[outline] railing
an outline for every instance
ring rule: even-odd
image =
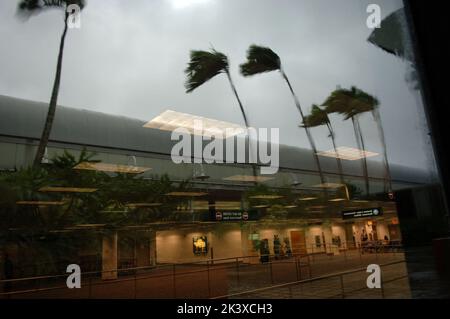
[[[108,298],[112,296],[119,298],[210,298],[250,289],[270,286],[282,283],[296,282],[309,278],[318,277],[326,273],[330,273],[330,266],[335,271],[339,269],[354,269],[362,265],[400,256],[400,247],[396,246],[388,249],[384,245],[375,249],[373,254],[365,254],[362,247],[352,250],[344,249],[339,255],[321,254],[309,254],[305,255],[293,254],[291,256],[269,255],[269,261],[261,263],[260,256],[250,256],[216,259],[210,259],[190,263],[170,264],[145,267],[138,267],[123,269],[110,269],[102,271],[85,272],[81,274],[81,289],[68,289],[65,282],[69,274],[2,280],[0,284],[4,289],[0,294],[0,298],[44,298],[48,297],[57,298]],[[101,280],[102,274],[115,272],[122,274],[119,279]]]
[[[287,298],[291,299],[298,298],[318,298],[323,299],[342,298],[342,299],[360,297],[362,296],[355,293],[364,292],[376,292],[368,295],[372,298],[377,297],[376,294],[379,293],[379,297],[383,299],[391,297],[409,297],[409,287],[404,284],[396,288],[395,293],[390,296],[386,296],[386,285],[403,280],[407,280],[408,276],[406,270],[406,266],[398,272],[403,273],[392,278],[386,279],[386,275],[381,276],[381,284],[379,289],[367,288],[366,280],[358,280],[357,288],[349,290],[345,285],[345,277],[363,272],[363,279],[367,274],[367,268],[362,268],[349,271],[336,273],[309,279],[288,283],[282,284],[241,292],[210,298],[214,299],[253,298],[263,299],[261,298]],[[322,282],[337,278],[338,285],[329,285],[326,289],[322,289],[322,295],[320,292],[313,294],[309,291],[305,293],[308,287],[301,287],[310,284]],[[389,267],[395,267],[405,263],[405,260],[393,262],[379,265],[382,271]],[[335,290],[332,295],[327,294],[330,290]],[[347,286],[354,287],[354,281]]]

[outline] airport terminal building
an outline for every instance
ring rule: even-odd
[[[151,128],[144,121],[79,109],[59,106],[44,159],[45,165],[52,165],[52,159],[67,152],[77,159],[84,150],[94,154],[90,161],[77,164],[72,171],[102,171],[117,182],[120,205],[103,207],[96,222],[78,221],[74,224],[54,226],[38,236],[64,236],[75,233],[85,236],[94,244],[78,249],[73,258],[87,270],[105,270],[213,260],[223,262],[238,257],[254,256],[250,262],[259,263],[261,255],[267,254],[279,257],[294,254],[321,254],[338,255],[352,249],[357,249],[367,242],[389,245],[401,245],[415,238],[402,236],[402,227],[414,218],[417,232],[424,233],[418,225],[427,215],[439,212],[442,199],[436,193],[426,172],[397,165],[390,165],[391,180],[387,181],[383,162],[368,158],[370,194],[364,194],[365,179],[362,173],[360,157],[342,159],[343,177],[338,170],[335,157],[319,156],[325,183],[316,169],[312,151],[279,144],[279,171],[272,175],[252,175],[252,165],[244,163],[173,163],[170,152],[177,141],[171,140],[171,133],[166,130]],[[46,103],[0,96],[0,169],[5,176],[20,171],[32,164],[48,107]],[[170,191],[145,202],[139,201],[127,187],[130,176],[151,183],[165,175],[173,185],[189,184],[181,191]],[[71,192],[90,192],[95,195],[102,186],[91,185],[69,185],[53,180],[41,182],[39,192],[49,194],[64,193],[64,198],[71,198]],[[23,193],[16,201],[16,207],[37,209],[47,218],[54,208],[52,202]],[[26,265],[28,251],[18,244],[6,241],[6,249],[18,264]],[[24,231],[20,226],[3,226],[1,230],[4,238],[10,238]],[[124,224],[112,227],[107,220],[111,214],[129,220]],[[132,219],[147,213],[158,217],[150,219]],[[70,215],[70,206],[61,203],[64,210]],[[117,272],[112,272],[103,276],[116,278]]]

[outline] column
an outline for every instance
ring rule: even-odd
[[[118,255],[118,237],[117,232],[110,234],[104,234],[102,242],[102,279],[105,280],[117,279],[117,273],[118,261],[117,263]]]

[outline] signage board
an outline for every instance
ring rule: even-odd
[[[383,208],[378,207],[376,208],[365,208],[357,210],[342,211],[342,218],[345,219],[366,218],[381,216],[383,214],[382,209]]]
[[[246,221],[250,219],[250,214],[248,211],[234,210],[217,210],[215,213],[215,220],[218,221]]]

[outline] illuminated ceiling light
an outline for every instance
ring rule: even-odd
[[[77,224],[79,225],[75,225],[74,227],[85,228],[90,228],[103,227],[107,224]]]
[[[257,206],[252,206],[252,208],[267,208],[270,206],[268,205],[255,205]]]
[[[344,198],[337,198],[333,199],[328,200],[331,202],[335,202],[346,201],[346,199]]]
[[[47,186],[49,187],[43,187],[38,190],[41,192],[59,192],[78,193],[90,193],[94,192],[98,190],[97,188],[89,188],[69,187],[53,187]]]
[[[210,176],[205,174],[206,173],[201,173],[200,175],[196,175],[192,178],[194,179],[203,181],[210,178]]]
[[[255,199],[278,199],[283,198],[283,196],[277,195],[253,195],[255,196],[251,196],[248,198]]]
[[[352,161],[357,160],[364,158],[373,157],[379,155],[379,153],[361,150],[356,148],[346,147],[338,147],[335,152],[334,148],[333,150],[318,152],[317,155],[342,159],[344,160],[348,160]]]
[[[160,206],[163,204],[161,203],[129,203],[125,205],[125,206],[133,208],[146,207],[153,207]]]
[[[129,226],[124,226],[124,228],[129,229],[147,229],[148,227],[149,226],[139,225],[127,225]]]
[[[288,205],[286,206],[283,207],[289,209],[291,208],[295,208],[298,206],[294,205]]]
[[[67,202],[63,201],[17,201],[16,204],[19,205],[23,205],[40,206],[60,206],[65,204]]]
[[[181,196],[181,197],[185,196],[194,197],[198,197],[208,195],[208,193],[202,192],[171,192],[164,195],[171,196]]]
[[[305,198],[301,198],[298,200],[303,201],[309,201],[317,199],[317,197],[303,197]]]
[[[157,129],[171,132],[179,128],[184,128],[192,135],[199,135],[207,137],[226,138],[241,134],[246,134],[248,129],[236,124],[184,113],[168,110],[167,110],[145,124],[142,127]],[[203,130],[199,130],[195,125],[197,121],[201,124]]]
[[[273,177],[256,176],[250,175],[236,175],[228,177],[222,179],[227,181],[244,182],[263,182],[268,181],[274,179]]]
[[[337,188],[345,186],[344,184],[334,183],[321,183],[323,184],[318,184],[311,187],[320,188]]]
[[[209,204],[207,205],[211,207],[216,206],[220,206],[224,207],[229,206],[239,206],[240,204],[240,202],[234,201],[227,202],[225,201],[217,201],[213,204]]]
[[[138,174],[142,173],[151,169],[152,168],[146,167],[141,167],[129,165],[125,165],[115,164],[104,163],[82,162],[75,166],[74,169],[85,170],[91,170],[108,172],[125,173]]]

